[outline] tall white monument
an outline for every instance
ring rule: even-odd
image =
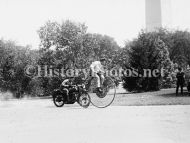
[[[159,28],[163,27],[164,28],[170,28],[172,23],[171,12],[171,0],[146,0],[146,30],[149,32],[154,31]]]

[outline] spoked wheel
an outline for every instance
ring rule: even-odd
[[[87,93],[83,93],[80,97],[79,95],[78,101],[79,105],[85,108],[87,108],[90,104],[90,97]]]
[[[56,107],[62,107],[64,104],[64,100],[62,96],[63,95],[58,95],[60,94],[56,95],[53,97],[53,101]]]
[[[107,76],[107,78],[106,76],[104,82],[102,86],[102,91],[97,91],[96,86],[97,88],[97,80],[98,79],[94,78],[91,80],[91,84],[89,90],[89,97],[90,95],[92,105],[96,106],[94,107],[102,108],[109,107],[107,106],[111,105],[114,100],[116,92],[116,86],[114,82],[111,77]]]

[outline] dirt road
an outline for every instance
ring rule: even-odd
[[[53,104],[51,100],[44,100],[0,101],[0,142],[3,143],[109,143],[174,143],[190,143],[190,105],[150,106],[113,106],[103,109],[98,109],[91,106],[87,109],[84,109],[76,105],[67,106],[62,108],[56,108]]]

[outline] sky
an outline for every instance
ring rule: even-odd
[[[42,26],[49,20],[56,21],[60,23],[65,20],[69,19],[75,22],[79,22],[84,23],[88,26],[88,32],[104,34],[108,35],[114,38],[120,46],[123,46],[126,41],[136,38],[141,29],[145,29],[145,0],[0,0],[0,38],[7,40],[14,40],[19,45],[30,45],[34,48],[38,48],[40,41],[39,36],[38,38],[37,30]],[[190,1],[188,0],[172,0],[172,26],[169,28],[182,29],[190,29],[190,7],[189,9]]]

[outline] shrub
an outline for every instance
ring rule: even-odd
[[[157,69],[161,70],[163,68],[165,73],[170,73],[172,69],[172,63],[170,60],[169,55],[168,48],[165,43],[161,40],[159,36],[156,32],[148,33],[142,32],[137,39],[132,42],[130,46],[129,59],[129,65],[126,66],[126,68],[129,67],[132,69],[137,69],[138,73],[142,74],[143,73],[143,69],[148,69],[152,70]],[[157,77],[129,77],[123,77],[124,82],[123,86],[126,90],[131,91],[150,91],[159,90],[161,87],[161,74]],[[163,78],[166,78],[170,75],[167,75],[167,76]]]

